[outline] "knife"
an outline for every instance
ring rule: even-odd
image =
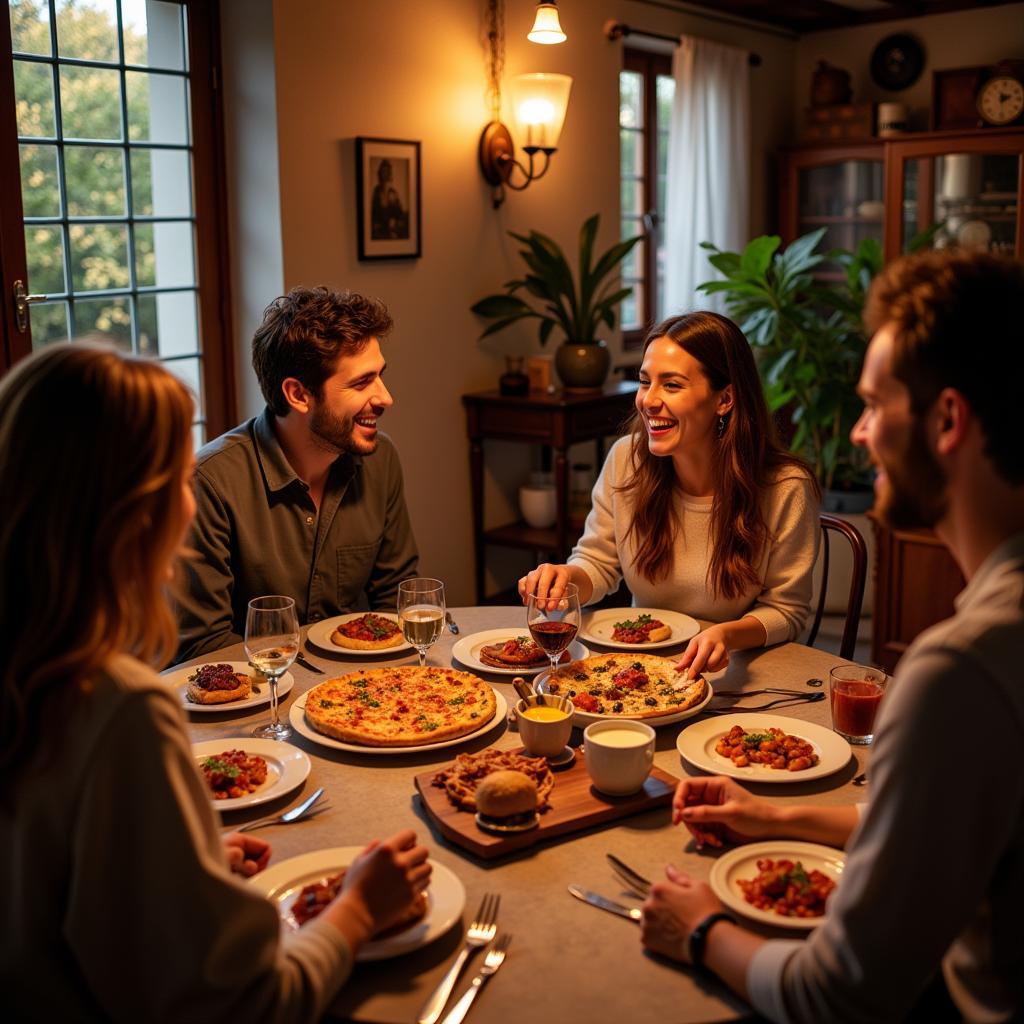
[[[308,670],[318,674],[325,674],[323,670],[319,668],[307,659],[300,653],[296,655],[296,661],[302,666]]]
[[[459,634],[459,628],[452,617],[451,612],[445,611],[445,620],[449,629],[452,634],[457,635]]]
[[[574,897],[593,906],[626,918],[634,922],[639,922],[643,916],[640,909],[627,907],[593,892],[574,885],[569,885],[568,890]]]

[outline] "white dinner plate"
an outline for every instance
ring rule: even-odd
[[[709,880],[712,890],[729,908],[751,919],[780,928],[805,930],[819,926],[825,919],[825,915],[810,918],[790,917],[757,908],[746,901],[737,880],[752,880],[759,872],[757,860],[767,857],[774,860],[787,859],[800,862],[807,872],[817,868],[839,885],[845,865],[845,854],[838,850],[818,844],[787,840],[773,840],[737,847],[719,857],[712,867]],[[828,900],[836,894],[834,889]]]
[[[656,728],[675,723],[698,715],[707,705],[714,695],[711,683],[705,678],[707,691],[703,699],[693,706],[685,710],[657,717],[644,717],[621,714],[599,714],[575,709],[572,723],[580,729],[597,722],[607,721],[628,720],[641,721],[650,726]],[[544,672],[534,680],[534,690],[540,694],[548,694],[547,684],[550,673]]]
[[[501,668],[485,664],[479,658],[479,652],[482,647],[519,636],[529,636],[526,630],[517,631],[515,627],[501,629],[493,629],[472,634],[458,640],[452,648],[452,656],[469,669],[479,672],[513,676],[530,676],[547,669],[549,663],[546,658],[542,665],[534,667],[517,667]],[[591,653],[587,647],[575,639],[569,647],[570,659],[574,661],[589,657]]]
[[[248,662],[236,661],[212,660],[203,664],[229,664],[234,672],[248,675],[260,692],[251,692],[249,698],[220,704],[199,704],[191,702],[187,695],[187,686],[189,678],[196,674],[201,665],[197,664],[184,668],[169,670],[161,675],[177,691],[182,705],[187,711],[198,714],[209,713],[220,713],[240,711],[268,704],[271,700],[270,685],[264,678],[257,678],[258,674]],[[290,672],[284,672],[278,683],[278,697],[282,699],[294,686],[294,678]]]
[[[701,630],[697,620],[688,615],[673,611],[650,608],[628,608],[602,609],[584,613],[581,622],[580,635],[586,640],[608,648],[623,650],[647,651],[676,646],[688,641]],[[611,639],[615,623],[634,619],[643,614],[648,614],[653,618],[661,621],[672,629],[672,634],[668,639],[652,643],[628,644]]]
[[[435,743],[396,747],[379,747],[345,742],[318,732],[311,727],[304,717],[305,703],[308,691],[293,703],[289,711],[290,722],[295,730],[308,739],[322,746],[350,752],[374,755],[391,756],[428,751],[457,745],[477,737],[498,723],[504,722],[508,709],[507,702],[501,693],[495,689],[496,707],[494,716],[470,733]]]
[[[310,773],[311,763],[307,754],[300,749],[284,742],[250,737],[229,737],[222,739],[205,741],[191,745],[197,765],[205,759],[230,750],[240,749],[248,755],[260,756],[267,762],[267,777],[263,784],[253,792],[243,797],[223,799],[214,799],[211,793],[211,802],[216,810],[227,811],[250,807],[270,801],[286,794],[301,785]]]
[[[365,943],[355,958],[360,961],[381,960],[401,955],[422,947],[443,935],[461,918],[465,905],[465,890],[459,878],[444,865],[430,860],[432,868],[430,883],[426,892],[428,905],[426,916],[399,933]],[[289,927],[296,928],[290,909],[302,887],[313,882],[320,881],[347,866],[362,852],[362,847],[352,846],[320,850],[290,858],[268,868],[251,878],[250,883],[276,906],[283,922]]]
[[[307,640],[321,650],[336,654],[341,654],[360,658],[371,657],[393,656],[414,649],[403,637],[399,644],[378,650],[357,650],[336,645],[331,639],[331,635],[338,626],[367,614],[366,612],[355,612],[328,618],[310,625],[307,635]],[[374,614],[398,623],[397,615],[393,613],[374,612]]]
[[[712,774],[728,776],[742,781],[774,784],[797,783],[825,777],[842,769],[850,761],[851,749],[848,742],[830,729],[794,718],[758,712],[737,713],[713,717],[683,729],[677,738],[676,746],[682,758],[695,767]],[[734,725],[758,733],[773,727],[807,740],[819,757],[819,763],[811,768],[793,772],[754,764],[744,767],[736,767],[731,760],[715,752],[715,745]]]

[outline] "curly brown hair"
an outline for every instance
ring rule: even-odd
[[[319,399],[324,382],[335,372],[339,357],[357,354],[372,338],[381,339],[392,329],[393,321],[383,302],[351,292],[334,292],[323,286],[312,288],[297,287],[270,303],[264,311],[262,323],[254,334],[252,345],[252,363],[266,403],[277,416],[286,416],[290,408],[282,390],[283,381],[290,377],[298,380]]]
[[[766,488],[783,479],[807,478],[818,494],[817,484],[805,463],[781,447],[768,411],[753,355],[745,336],[731,320],[711,311],[698,311],[671,317],[654,327],[645,338],[644,350],[657,338],[668,337],[698,361],[713,390],[720,391],[732,384],[734,402],[714,451],[714,496],[711,518],[713,548],[707,580],[715,593],[731,599],[760,583],[755,563],[770,540],[761,501]],[[631,479],[619,489],[633,496],[635,512],[627,534],[635,539],[637,571],[653,583],[671,571],[679,525],[677,499],[680,489],[672,458],[655,456],[649,450],[642,418],[638,412],[631,421]]]
[[[1019,442],[1020,391],[1024,370],[1024,266],[1011,259],[990,254],[955,249],[925,252],[900,258],[885,268],[872,284],[865,308],[864,322],[872,334],[890,323],[895,328],[892,373],[909,389],[913,412],[920,415],[932,405],[942,389],[950,386],[962,394],[978,417],[986,440],[985,451],[1002,477],[1014,485],[1024,484],[1024,447]]]

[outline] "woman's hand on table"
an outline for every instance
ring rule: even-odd
[[[665,869],[667,881],[654,883],[642,907],[641,942],[647,949],[683,963],[690,963],[688,946],[690,934],[697,925],[709,915],[722,910],[723,906],[706,883],[698,882],[669,863]]]
[[[589,600],[593,593],[593,584],[586,572],[581,567],[564,564],[543,563],[518,581],[518,591],[524,605],[528,603],[531,594],[536,594],[539,599],[550,598],[554,600],[564,595],[567,584],[572,583],[576,585],[581,606]]]
[[[251,877],[266,867],[271,855],[271,847],[267,841],[244,833],[234,832],[222,835],[222,841],[231,871],[246,877]]]
[[[726,624],[718,624],[709,627],[692,638],[676,666],[676,672],[685,672],[688,677],[694,678],[705,671],[712,672],[727,668],[729,661],[728,634]]]
[[[777,809],[766,801],[754,797],[735,781],[725,777],[701,777],[682,780],[679,784],[673,797],[672,812],[673,825],[683,824],[694,837],[698,850],[704,846],[721,847],[723,839],[739,844],[780,834]]]

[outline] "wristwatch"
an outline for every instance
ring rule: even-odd
[[[705,917],[691,932],[688,941],[687,950],[690,961],[695,968],[702,968],[704,959],[707,935],[711,927],[723,919],[736,925],[737,921],[733,915],[725,912],[715,912]]]

